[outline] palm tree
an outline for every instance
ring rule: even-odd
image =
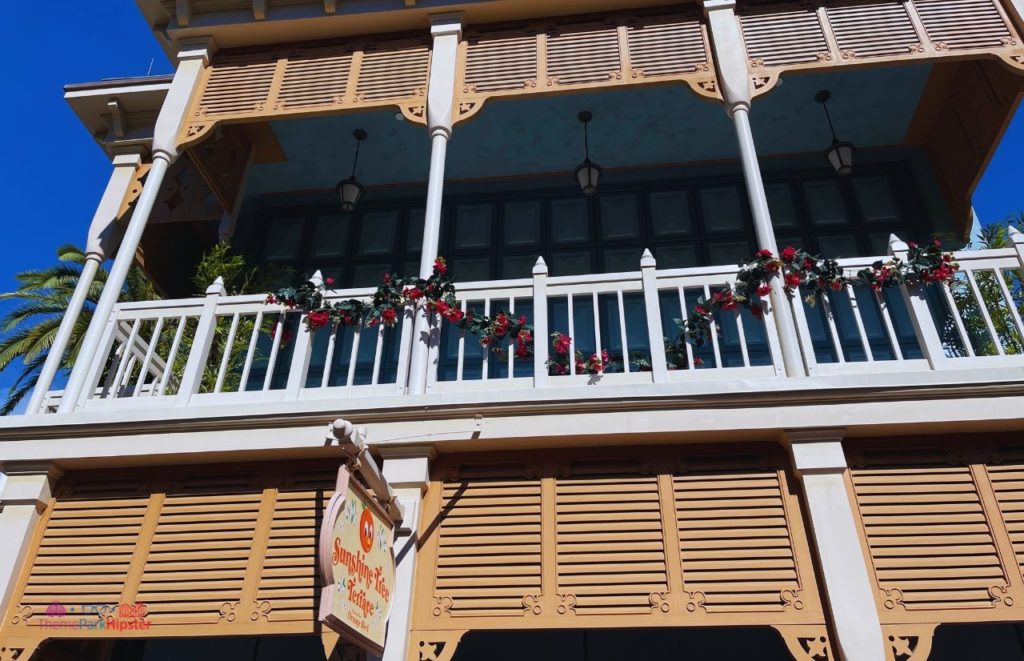
[[[75,245],[67,244],[56,249],[58,263],[44,269],[24,271],[14,276],[20,284],[15,291],[0,294],[0,300],[15,301],[15,307],[0,318],[0,371],[3,371],[19,360],[22,366],[21,372],[10,388],[5,401],[0,408],[0,415],[10,414],[27,394],[33,389],[79,278],[86,254]],[[78,354],[92,315],[93,310],[107,279],[108,272],[102,266],[98,271],[87,296],[86,302],[73,330],[69,344],[61,363],[61,370],[70,370]],[[149,279],[137,265],[133,265],[126,279],[120,300],[151,300],[158,297]]]

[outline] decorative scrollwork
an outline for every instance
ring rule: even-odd
[[[439,597],[434,597],[435,603],[432,613],[434,617],[438,617],[450,615],[450,613],[453,603],[452,598],[447,596],[441,596]]]
[[[886,645],[888,646],[891,657],[895,661],[922,661],[928,658],[931,650],[934,629],[937,625],[931,624],[921,625],[900,625],[883,627]]]
[[[804,607],[804,603],[799,594],[799,590],[781,590],[780,597],[784,607],[791,607],[797,610],[802,610]]]
[[[236,610],[239,602],[224,602],[219,609],[219,615],[218,622],[225,622],[230,623],[234,622],[237,618]]]
[[[443,631],[441,632],[421,632],[418,637],[414,631],[414,640],[419,637],[416,649],[418,650],[418,661],[450,661],[454,655],[458,644],[465,631]]]
[[[27,625],[32,616],[32,611],[31,607],[22,605],[22,606],[17,606],[11,619],[11,624],[16,625],[23,624]]]
[[[892,610],[903,605],[903,595],[902,591],[896,588],[890,589],[883,589],[883,605],[885,609]]]
[[[832,661],[833,657],[825,625],[784,625],[774,627],[781,634],[786,645],[793,657],[799,661]]]
[[[689,612],[696,612],[698,608],[704,609],[706,612],[706,595],[700,591],[696,591],[692,592],[687,592],[688,598],[686,605],[686,610]]]
[[[576,596],[572,594],[558,594],[559,603],[555,611],[560,615],[576,615]]]
[[[525,595],[522,599],[523,615],[540,615],[542,611],[541,595]]]
[[[988,593],[992,600],[993,605],[1002,605],[1008,607],[1012,607],[1015,602],[1014,598],[1010,594],[1008,585],[996,585],[988,588]]]
[[[664,592],[654,592],[649,595],[649,601],[652,613],[662,613],[666,614],[670,612],[671,608],[668,596],[668,594]]]
[[[7,643],[0,642],[0,661],[28,661],[39,644],[35,642],[25,643],[14,641]]]
[[[250,620],[256,622],[262,619],[269,621],[272,608],[270,601],[263,601],[257,602],[253,601],[253,608],[250,613]]]

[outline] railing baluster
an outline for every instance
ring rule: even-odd
[[[488,346],[483,348],[482,357],[482,364],[481,368],[482,380],[488,380],[489,372],[489,358],[492,347]],[[490,316],[491,312],[491,301],[490,297],[484,299],[484,316]]]
[[[241,392],[245,391],[255,356],[263,320],[264,311],[258,311],[255,317],[253,330],[251,334],[244,363],[239,387],[237,392]]]
[[[843,348],[839,334],[829,294],[825,293],[820,296],[820,301],[823,308],[825,318],[830,337],[836,352],[837,362],[844,365],[846,361]]]
[[[137,338],[141,323],[141,319],[136,319],[132,325],[131,330],[124,346],[125,350],[121,357],[113,384],[115,391],[115,397],[119,395],[121,388],[125,385],[123,382],[128,364],[130,363],[135,356],[135,342]],[[130,379],[130,372],[128,372],[128,376]]]
[[[134,370],[138,362],[138,356],[133,351],[127,363],[127,369],[122,379],[118,382],[117,387],[118,397],[121,393],[128,394],[128,388],[129,388]]]
[[[576,375],[576,366],[575,355],[577,342],[576,342],[574,322],[573,297],[572,293],[567,293],[567,307],[568,333],[570,340],[570,345],[568,353],[569,370],[571,375]]]
[[[416,305],[407,305],[404,309],[401,329],[395,388],[397,394],[402,395],[406,393],[408,385],[414,327],[417,310]]]
[[[677,288],[680,305],[681,315],[680,319],[684,322],[684,328],[679,331],[685,334],[685,323],[688,317],[688,312],[684,287],[680,285]],[[695,369],[694,360],[693,348],[690,342],[684,336],[683,341],[687,358],[687,364],[690,369]]]
[[[132,394],[133,399],[139,395],[143,386],[155,351],[161,335],[165,318],[161,316],[157,318],[147,351],[140,369],[140,375]],[[156,382],[156,378],[154,375],[154,386]]]
[[[948,307],[955,326],[968,357],[975,357],[976,355],[972,343],[962,319],[961,312],[958,307],[949,287],[945,285],[940,285],[939,288]],[[920,292],[920,284],[915,286]],[[930,313],[927,320],[931,320]],[[981,305],[985,305],[982,301]]]
[[[221,393],[230,361],[232,353],[233,346],[239,323],[240,315],[238,313],[233,314],[220,365],[219,366],[214,389],[214,393]]]
[[[710,334],[716,369],[723,367],[722,362],[718,338],[718,330],[717,321],[712,314],[710,321]],[[709,285],[703,285],[703,291],[705,300],[711,301],[711,294]]]
[[[533,280],[534,337],[534,387],[546,387],[549,383],[548,369],[547,365],[549,345],[548,309],[546,284],[548,271],[543,259],[539,257],[532,270]]]
[[[286,314],[282,308],[275,323],[274,332],[270,353],[268,358],[267,369],[262,387],[263,392],[269,390],[271,385],[284,330]]]
[[[973,269],[968,269],[966,272],[970,287],[977,302],[987,329],[998,355],[1005,355],[1005,351],[1003,347],[988,310],[988,303],[983,297],[977,284]]]
[[[737,305],[733,312],[737,330],[737,336],[740,347],[743,364],[744,367],[750,367],[749,351],[746,342],[745,332],[742,319],[741,311],[741,307]],[[727,286],[731,289],[734,289],[734,282],[727,282]]]
[[[173,338],[166,362],[167,367],[159,386],[158,396],[163,396],[170,381],[173,377],[174,369],[174,365],[187,322],[188,317],[182,314],[179,318],[179,322]]]
[[[997,267],[993,271],[993,276],[999,284],[1003,296],[1010,313],[1013,324],[1017,331],[1022,342],[1024,342],[1024,322],[1021,317],[1011,293],[1006,283],[1001,269]]]
[[[764,327],[766,340],[769,348],[770,360],[776,376],[786,377],[784,358],[781,345],[781,338],[775,323],[775,317],[771,302],[771,298],[766,296],[759,301],[762,312],[760,320]],[[800,335],[800,318],[794,315],[798,340],[801,345],[801,354],[806,362],[806,358],[803,353],[803,341]],[[789,305],[789,301],[784,298],[784,305]]]
[[[508,347],[507,346],[508,360],[508,371],[507,378],[510,380],[514,378],[514,365],[515,343],[515,337],[510,337],[506,340]],[[510,296],[509,301],[509,307],[508,311],[510,316],[514,319],[515,313],[515,300],[514,296]]]
[[[888,304],[881,291],[873,291],[874,296],[878,306],[888,338],[893,349],[897,360],[904,360],[904,356],[900,344],[889,310]]]
[[[337,337],[341,329],[341,324],[332,326],[330,334],[328,338],[328,343],[326,351],[324,367],[322,372],[320,386],[322,388],[328,387],[332,363],[337,341]]]
[[[623,291],[620,289],[616,291],[617,297],[620,330],[622,339],[623,365],[625,374],[630,372],[629,361],[629,351],[626,333],[626,327]]]
[[[460,328],[458,337],[457,348],[456,382],[461,382],[463,379],[465,356],[465,345],[466,331]],[[468,308],[468,302],[464,299],[461,303],[461,311],[466,315]]]
[[[293,346],[291,361],[289,367],[286,385],[286,399],[295,400],[299,398],[301,391],[305,386],[311,362],[313,345],[314,330],[308,326],[308,314],[302,314],[298,320],[298,327],[296,340]],[[323,275],[318,269],[308,281],[316,287],[323,286]]]
[[[377,326],[375,349],[373,366],[371,380],[371,385],[377,385],[379,381],[379,377],[382,361],[384,338],[385,324],[382,323]]]
[[[849,299],[858,333],[868,362],[874,362],[874,358],[859,308],[858,303],[853,286],[848,283],[845,287],[845,291]]]
[[[356,369],[358,356],[358,352],[361,336],[364,326],[361,322],[354,327],[352,347],[350,353],[350,358],[346,380],[346,386],[352,386],[354,383],[354,377]]]
[[[597,354],[600,355],[602,350],[602,345],[600,329],[600,314],[599,295],[595,290],[592,295],[594,324],[595,344]]]
[[[641,261],[641,275],[650,349],[650,357],[653,383],[668,382],[668,368],[663,336],[659,296],[656,273],[656,261],[649,249],[645,249]],[[624,363],[628,366],[629,360],[628,355],[624,357]]]
[[[222,278],[218,277],[207,289],[190,352],[186,363],[175,403],[176,406],[187,406],[192,396],[200,390],[211,347],[215,339],[218,318],[217,309],[220,299],[225,293],[225,286]]]

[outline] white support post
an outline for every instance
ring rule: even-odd
[[[900,290],[908,309],[918,343],[931,369],[936,370],[946,368],[949,362],[944,350],[940,336],[933,320],[923,288],[918,284],[900,284]],[[909,246],[893,234],[889,238],[889,251],[891,255],[906,263],[908,255]],[[959,314],[958,310],[952,309],[949,314]],[[963,341],[969,341],[968,337]]]
[[[98,205],[88,232],[86,248],[86,258],[76,286],[47,355],[26,410],[27,415],[42,413],[42,404],[60,367],[78,319],[100,266],[119,240],[120,230],[116,223],[119,210],[135,178],[136,172],[142,161],[140,153],[134,152],[115,155],[113,161],[114,169]]]
[[[1008,237],[1017,255],[1020,266],[1021,277],[1024,278],[1024,234],[1012,225],[1008,227]]]
[[[547,285],[548,269],[542,257],[539,257],[533,268],[534,355],[534,387],[546,387],[549,383],[549,376],[547,364],[549,347],[548,334],[548,318]]]
[[[845,429],[815,429],[786,432],[785,439],[791,454],[794,469],[802,484],[805,503],[811,524],[811,536],[821,569],[831,620],[836,635],[835,648],[843,661],[884,661],[887,656],[874,592],[846,484],[847,465],[842,445]]]
[[[153,162],[100,297],[66,388],[58,413],[69,413],[73,411],[83,391],[91,363],[100,358],[97,354],[103,330],[119,298],[168,168],[177,157],[177,138],[184,123],[188,106],[211,56],[213,48],[210,39],[184,42],[178,56],[179,64],[155,125],[152,149]]]
[[[286,385],[285,400],[297,400],[301,390],[305,385],[311,360],[313,333],[304,319],[300,318]],[[311,283],[318,287],[323,284],[322,272],[318,269],[310,279]],[[324,368],[329,369],[329,365]]]
[[[201,386],[210,351],[216,335],[217,321],[217,308],[221,298],[226,292],[223,279],[219,276],[207,289],[203,309],[199,317],[190,352],[182,375],[175,406],[187,406],[192,396],[198,392]]]
[[[394,549],[396,561],[395,598],[390,618],[382,661],[406,661],[408,652],[410,621],[415,590],[414,581],[421,502],[429,480],[429,463],[433,456],[433,449],[429,447],[405,448],[390,448],[378,445],[378,450],[384,458],[383,471],[384,478],[393,489],[400,505],[404,508],[404,517],[401,525],[396,531]]]
[[[0,546],[0,612],[6,612],[22,567],[26,559],[32,535],[41,515],[49,505],[51,489],[60,473],[51,465],[27,465],[7,464],[2,467],[3,474],[0,478],[0,538],[3,542]]]
[[[707,17],[719,82],[727,113],[734,122],[744,177],[759,247],[779,254],[749,120],[751,103],[750,78],[743,41],[735,11],[735,0],[704,0],[704,10]],[[806,376],[807,371],[802,359],[799,340],[789,298],[779,277],[773,277],[769,283],[771,287],[770,299],[778,333],[786,374],[791,377]]]
[[[453,126],[452,109],[454,100],[457,54],[462,28],[462,13],[431,16],[431,33],[433,40],[427,98],[427,121],[431,144],[431,152],[420,266],[420,278],[431,277],[438,251],[447,143],[451,135]],[[421,306],[416,314],[409,374],[409,394],[422,394],[426,392],[430,345],[432,337],[427,310]]]
[[[667,358],[665,350],[659,297],[656,276],[656,261],[649,249],[645,249],[641,261],[641,273],[650,347],[653,383],[664,383],[668,381],[668,373]],[[624,361],[628,361],[628,356],[623,356]]]

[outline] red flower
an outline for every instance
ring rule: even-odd
[[[708,313],[706,309],[702,306],[699,306],[699,305],[694,307],[694,313],[700,316],[706,316]]]
[[[703,365],[703,361],[700,357],[696,357],[693,359],[693,363],[695,367]]]
[[[313,311],[308,314],[307,321],[309,328],[314,330],[326,326],[330,321],[330,316],[328,312],[323,310],[316,310],[318,311]]]
[[[389,307],[382,310],[381,317],[386,326],[394,326],[396,322],[397,318],[397,311],[393,308]]]
[[[265,300],[266,305],[267,304],[272,304],[276,303],[276,299],[274,295],[272,294],[268,294]]]
[[[785,262],[791,262],[795,259],[797,252],[796,248],[790,247],[786,247],[781,251],[780,255],[781,259]]]
[[[768,284],[763,284],[756,289],[757,296],[763,296],[770,294],[771,288]]]
[[[423,296],[424,292],[417,287],[407,287],[403,292],[403,296],[413,301],[417,301]]]
[[[798,287],[802,283],[802,279],[799,274],[795,273],[790,273],[785,275],[785,282],[788,287],[794,288]]]
[[[463,311],[457,307],[451,307],[445,316],[451,322],[457,322],[463,319],[464,315]]]
[[[814,268],[815,264],[814,260],[809,257],[805,257],[803,261],[803,268],[808,270]]]
[[[331,277],[327,277],[325,280],[325,284],[329,286],[329,285],[333,285],[335,281],[335,279]]]
[[[918,244],[915,242],[910,242],[909,241],[908,246],[910,249],[914,249],[918,248]]]
[[[843,283],[842,281],[837,279],[838,280],[833,280],[831,284],[831,288],[836,291],[840,291],[843,287]]]
[[[439,274],[443,274],[447,272],[447,265],[445,259],[442,257],[438,257],[434,263],[434,271]]]
[[[520,315],[517,320],[519,325],[524,327],[527,323],[527,319],[526,315]]]
[[[444,315],[448,311],[449,307],[448,303],[443,300],[440,300],[435,303],[434,308],[439,314]]]
[[[553,349],[560,354],[566,354],[570,351],[572,339],[568,336],[560,333],[556,335],[556,336],[552,344]]]
[[[392,282],[392,276],[391,274],[386,272],[383,276],[383,283],[386,284],[391,284]]]
[[[750,305],[749,309],[754,317],[758,319],[763,319],[764,314],[764,310],[762,306],[758,305]]]
[[[767,249],[763,249],[757,252],[757,256],[763,258],[769,258],[773,257],[773,252]]]
[[[524,344],[519,344],[516,349],[515,352],[516,357],[523,358],[528,357],[528,347]]]

